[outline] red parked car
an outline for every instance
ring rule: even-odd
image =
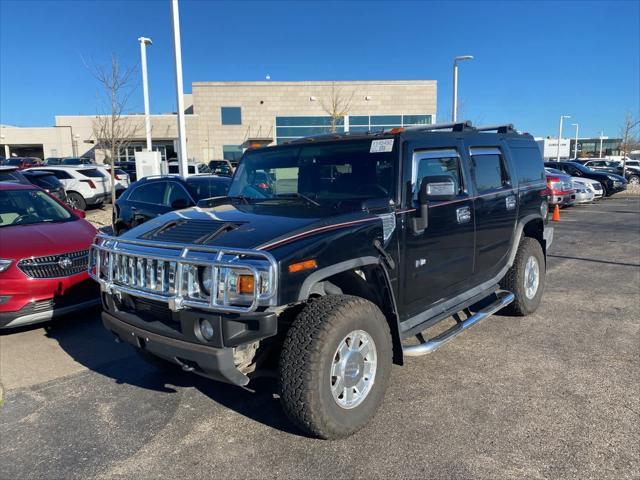
[[[12,166],[16,167],[20,170],[35,167],[42,166],[43,162],[42,160],[36,157],[13,157],[5,160],[3,165],[8,166]]]
[[[99,304],[99,292],[94,282],[89,279],[87,271],[89,248],[97,232],[93,226],[83,218],[83,212],[75,211],[59,202],[38,187],[13,183],[0,183],[0,329],[36,323],[49,320],[54,317]]]

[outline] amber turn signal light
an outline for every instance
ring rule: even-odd
[[[289,273],[293,273],[309,269],[313,269],[317,267],[317,263],[315,259],[307,260],[289,265],[288,269]]]
[[[248,294],[250,295],[254,293],[254,275],[239,275],[238,280],[238,286],[237,286],[239,294]]]

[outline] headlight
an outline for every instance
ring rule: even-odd
[[[202,288],[207,295],[211,294],[212,283],[213,281],[212,274],[213,270],[211,266],[208,266],[201,270],[200,275],[200,280]]]
[[[618,177],[611,175],[607,175],[607,178],[613,181],[618,181],[619,179]]]
[[[0,259],[0,273],[5,271],[8,269],[12,262],[12,260],[8,259]]]

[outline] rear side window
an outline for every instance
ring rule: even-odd
[[[131,194],[128,199],[129,201],[149,203],[161,205],[164,200],[164,194],[166,182],[155,182],[149,184],[143,185],[136,188]]]
[[[519,183],[536,182],[545,180],[544,173],[544,166],[540,151],[537,147],[535,148],[512,148],[511,150],[513,157],[515,160],[515,167],[518,175]]]
[[[81,169],[83,170],[78,170],[79,173],[84,176],[94,178],[104,178],[104,174],[97,169]]]
[[[509,177],[503,157],[500,151],[496,148],[473,148],[470,150],[471,156],[471,168],[476,188],[480,193],[503,188],[510,186]]]
[[[69,179],[73,178],[67,171],[61,170],[42,170],[40,169],[36,171],[45,171],[52,174],[57,178],[61,180],[64,179]]]

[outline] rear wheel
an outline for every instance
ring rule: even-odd
[[[501,288],[513,293],[515,298],[513,302],[502,311],[507,314],[519,316],[525,316],[534,312],[540,304],[545,285],[546,271],[546,265],[544,255],[540,244],[535,238],[525,237],[521,241],[512,266],[500,283]]]
[[[628,180],[629,184],[636,185],[640,184],[640,177],[636,175],[633,175],[628,178]]]
[[[85,200],[83,196],[76,192],[69,192],[67,195],[68,203],[71,207],[82,211],[86,210],[87,205]]]
[[[392,357],[392,341],[387,321],[378,307],[363,298],[343,295],[329,295],[309,303],[296,318],[284,341],[280,361],[280,388],[282,405],[289,418],[307,433],[321,438],[330,439],[345,437],[360,429],[372,418],[382,401],[391,369]]]

